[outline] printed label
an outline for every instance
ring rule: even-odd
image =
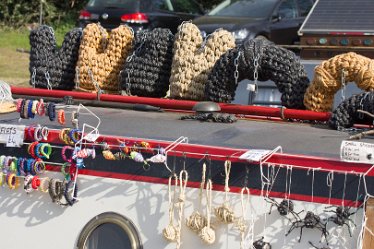
[[[254,162],[258,162],[260,161],[266,156],[272,152],[271,150],[258,149],[254,149],[246,152],[239,157],[241,159]]]

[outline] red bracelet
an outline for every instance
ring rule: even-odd
[[[40,143],[36,141],[36,142],[31,143],[28,148],[28,152],[33,158],[37,158],[37,156],[35,154],[35,146],[39,144]]]
[[[45,113],[45,107],[43,99],[40,99],[38,104],[37,107],[37,112],[39,116],[43,116]]]
[[[32,183],[31,184],[33,189],[37,189],[40,185],[40,180],[38,176],[34,176],[32,180]]]

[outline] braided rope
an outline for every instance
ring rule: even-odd
[[[90,91],[94,92],[99,90],[95,85],[96,81],[99,88],[109,92],[118,93],[119,87],[119,74],[124,65],[126,59],[132,48],[133,32],[128,26],[122,25],[112,30],[110,34],[98,24],[88,24],[83,31],[83,35],[79,51],[79,56],[77,64],[78,78],[75,80],[79,90],[86,91]]]
[[[323,112],[331,111],[333,106],[334,96],[337,91],[343,87],[342,80],[342,74],[344,74],[345,82],[355,82],[357,86],[365,91],[369,91],[374,90],[374,61],[368,58],[352,52],[341,54],[324,61],[315,68],[315,74],[312,83],[307,90],[304,97],[304,103],[307,109],[314,111]]]
[[[188,228],[195,232],[199,233],[207,224],[207,220],[199,211],[203,210],[202,209],[202,200],[204,187],[205,183],[206,171],[206,165],[207,164],[203,163],[202,172],[202,177],[200,185],[199,194],[199,209],[198,211],[194,211],[186,220],[186,224]]]
[[[174,224],[174,214],[175,194],[175,189],[178,184],[178,178],[175,174],[170,176],[169,175],[168,186],[168,198],[169,204],[169,223],[167,227],[163,229],[163,235],[165,239],[171,242],[175,242],[177,241],[179,236],[177,227]],[[172,186],[171,188],[173,178],[175,182],[175,186],[173,191]]]
[[[181,245],[181,235],[183,216],[184,212],[185,198],[186,200],[185,195],[186,188],[188,181],[188,173],[186,170],[182,170],[180,173],[180,193],[178,201],[178,208],[179,206],[178,213],[178,218],[179,216],[177,231],[177,244],[176,248],[179,249]]]
[[[237,83],[244,79],[254,80],[255,76],[255,68],[254,63],[256,57],[259,63],[258,72],[258,81],[265,81],[270,80],[274,81],[281,94],[282,105],[289,108],[302,109],[304,108],[303,100],[305,91],[309,82],[304,68],[299,59],[294,53],[286,49],[280,47],[268,41],[261,38],[245,40],[241,46],[229,50],[221,56],[214,66],[208,79],[205,90],[205,99],[217,102],[231,102],[235,96],[235,91],[237,87]],[[234,77],[236,71],[234,62],[238,57],[238,79]]]
[[[206,186],[206,197],[207,203],[206,207],[207,217],[207,225],[200,231],[199,235],[202,240],[206,243],[209,244],[213,244],[215,241],[215,232],[211,227],[211,218],[212,198],[212,183],[211,179],[208,179]]]
[[[230,206],[228,202],[228,192],[230,191],[229,184],[229,179],[231,168],[231,161],[227,160],[226,160],[224,165],[225,171],[225,189],[224,187],[225,194],[224,203],[220,206],[214,209],[216,217],[222,222],[227,224],[232,223],[234,222],[236,218],[233,210]]]
[[[151,31],[144,31],[137,34],[135,41],[134,51],[132,55],[128,57],[124,68],[121,72],[121,88],[129,94],[138,96],[157,97],[164,97],[169,89],[169,80],[171,72],[171,67],[173,54],[172,53],[174,37],[169,29],[156,28]]]
[[[345,128],[349,128],[358,123],[361,124],[372,124],[374,119],[363,114],[358,112],[358,110],[366,111],[370,113],[374,113],[374,92],[372,91],[370,92],[364,92],[360,94],[352,96],[341,103],[339,105],[333,112],[330,118],[328,123],[331,128],[336,129]]]
[[[175,39],[173,50],[174,57],[173,58],[170,82],[170,98],[181,99],[202,100],[204,97],[205,85],[209,74],[215,63],[219,58],[223,54],[228,50],[235,47],[235,40],[230,32],[223,30],[218,30],[209,36],[204,43],[200,31],[197,26],[191,23],[184,23],[179,26]]]
[[[30,57],[29,68],[31,77],[30,81],[30,85],[40,88],[71,90],[74,88],[75,68],[78,56],[79,47],[82,35],[82,30],[78,28],[72,30],[65,35],[62,45],[60,49],[57,48],[56,41],[53,29],[47,25],[42,25],[30,32]]]

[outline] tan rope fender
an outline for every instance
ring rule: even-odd
[[[310,110],[320,112],[327,112],[332,110],[334,100],[334,96],[337,91],[343,87],[342,80],[342,75],[346,82],[355,82],[357,86],[365,91],[369,91],[374,90],[374,61],[368,58],[352,52],[341,54],[324,61],[315,68],[315,75],[312,84],[308,87],[304,96],[304,103],[307,109]]]
[[[88,24],[83,31],[83,35],[79,51],[79,55],[77,65],[77,74],[76,84],[79,90],[88,91],[98,91],[97,87],[93,84],[97,83],[98,87],[109,92],[119,92],[119,75],[120,71],[124,66],[125,61],[132,49],[133,33],[132,29],[128,26],[122,25],[113,30],[109,35],[105,29],[98,24]]]
[[[206,38],[205,46],[200,31],[197,26],[191,23],[184,23],[179,26],[175,39],[173,50],[173,58],[170,82],[170,98],[180,99],[203,100],[204,97],[205,87],[209,74],[215,63],[219,58],[223,54],[228,50],[235,47],[235,40],[230,32],[223,30],[217,30]]]

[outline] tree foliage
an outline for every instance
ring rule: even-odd
[[[40,12],[40,6],[42,2],[43,14],[43,23],[52,24],[56,24],[69,21],[71,22],[76,20],[79,12],[88,1],[89,0],[63,0],[65,1],[57,0],[0,0],[0,23],[9,27],[19,27],[27,24],[39,22]],[[221,1],[223,0],[196,0],[207,10]]]

